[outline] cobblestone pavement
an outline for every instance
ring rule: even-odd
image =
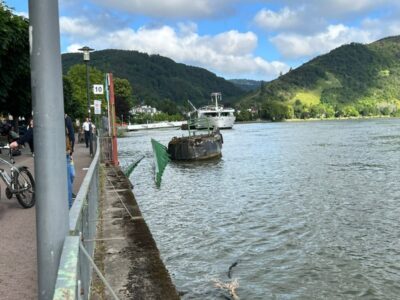
[[[18,203],[15,197],[7,199],[5,195],[5,187],[1,181],[0,218],[0,299],[4,300],[37,299],[37,267],[36,238],[36,220],[35,207],[28,209],[23,209]],[[76,175],[74,183],[74,193],[76,194],[90,164],[91,158],[85,144],[77,144],[75,147],[74,160]],[[34,161],[28,147],[22,150],[22,155],[16,158],[16,164],[28,166],[33,173]],[[2,155],[3,159],[8,157]]]

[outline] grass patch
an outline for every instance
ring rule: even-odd
[[[312,91],[301,91],[297,92],[295,96],[291,99],[290,104],[294,104],[296,100],[300,100],[302,104],[309,106],[316,105],[320,103],[321,92],[319,91],[314,90]]]

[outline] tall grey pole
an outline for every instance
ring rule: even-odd
[[[91,119],[91,115],[90,96],[90,84],[89,69],[89,65],[88,67],[89,60],[85,60],[86,70],[86,79],[87,99],[88,111],[88,115],[89,119]],[[89,147],[90,155],[93,156],[93,141],[92,130],[90,130],[89,133]],[[91,120],[90,120],[91,122],[93,121]]]
[[[89,68],[88,63],[90,62],[86,60],[85,62],[86,68],[86,81],[87,97],[88,115],[89,118],[91,118],[91,114],[90,97],[90,83],[89,72]]]
[[[37,252],[38,268],[38,299],[52,299],[56,280],[58,266],[65,237],[68,232],[67,168],[66,163],[63,88],[60,46],[58,0],[29,0],[29,6],[30,32],[31,80],[34,120],[34,130],[36,197]]]

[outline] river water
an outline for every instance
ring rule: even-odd
[[[215,286],[215,280],[227,283],[237,278],[239,285],[236,291],[241,299],[400,299],[400,119],[376,119],[369,120],[236,124],[232,130],[223,131],[224,142],[221,159],[202,163],[170,163],[165,170],[160,189],[153,182],[153,157],[150,138],[154,138],[166,145],[171,137],[183,135],[181,130],[167,130],[132,132],[117,141],[122,165],[144,156],[130,177],[134,187],[134,193],[177,289],[183,294],[182,299],[227,299],[228,294]],[[237,265],[231,268],[231,280],[228,276],[228,269],[236,261]]]

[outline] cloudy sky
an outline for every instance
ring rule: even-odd
[[[169,57],[178,62],[205,68],[225,78],[241,78],[270,80],[292,68],[296,67],[318,55],[326,53],[340,45],[352,42],[369,43],[381,38],[400,34],[400,0],[239,0],[60,0],[60,24],[62,52],[75,52],[81,47],[86,45],[97,50],[112,48],[117,49],[136,50],[152,54],[158,54]],[[4,0],[17,14],[28,15],[28,0]]]

